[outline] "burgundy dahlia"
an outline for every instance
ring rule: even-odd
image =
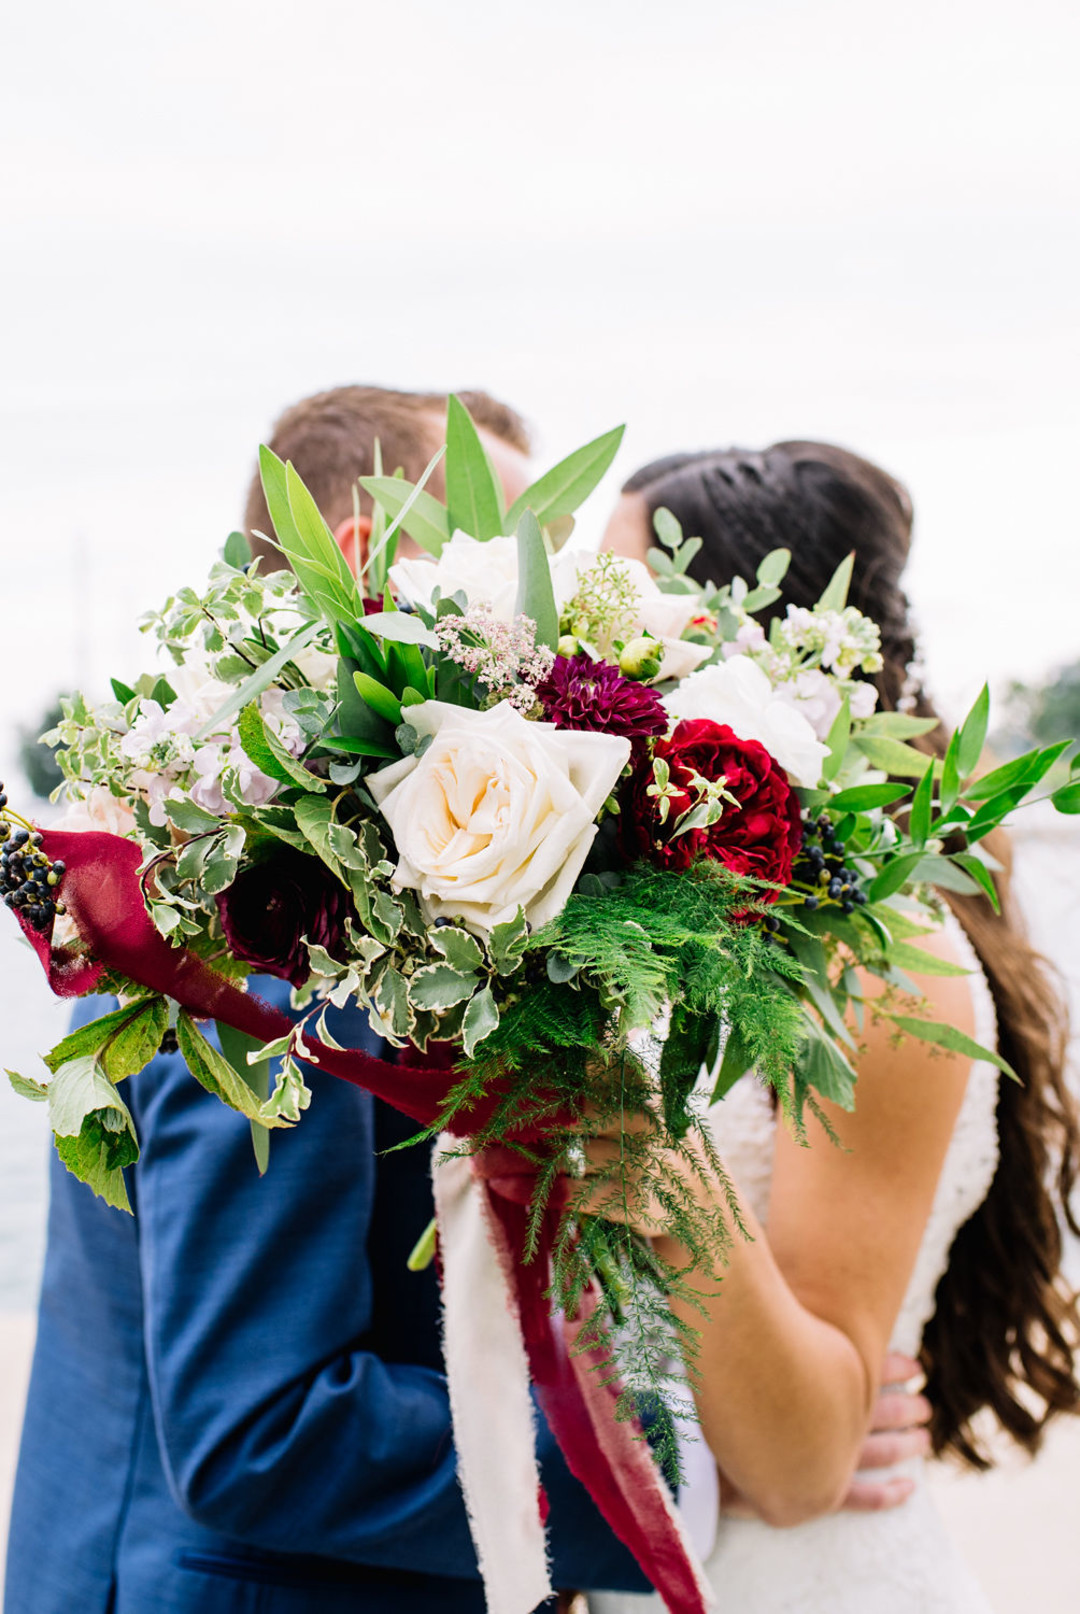
[[[546,717],[558,728],[604,732],[635,740],[664,734],[671,720],[654,690],[627,678],[615,666],[580,653],[571,658],[557,656],[548,677],[537,686],[536,693],[544,708]]]
[[[284,846],[269,857],[242,870],[232,884],[216,898],[225,939],[233,956],[262,972],[289,980],[296,987],[302,986],[312,972],[303,938],[322,947],[333,956],[339,956],[345,937],[345,920],[353,911],[349,893],[321,862]]]
[[[684,869],[698,856],[714,860],[735,872],[783,885],[790,881],[794,858],[801,846],[802,830],[799,801],[786,776],[769,752],[757,741],[739,739],[729,726],[702,719],[680,721],[670,737],[657,741],[651,755],[666,762],[668,770],[668,811],[662,813],[651,756],[641,760],[623,792],[620,832],[626,852],[667,868]],[[699,781],[720,782],[736,801],[724,803],[722,815],[717,823],[677,834],[679,819],[702,799]],[[775,893],[762,892],[763,901],[775,901]]]

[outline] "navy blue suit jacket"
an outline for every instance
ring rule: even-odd
[[[176,1055],[159,1056],[123,1088],[142,1141],[142,1158],[128,1173],[134,1218],[105,1205],[53,1160],[50,1220],[39,1327],[11,1521],[4,1614],[428,1614],[479,1614],[484,1604],[455,1468],[447,1393],[441,1365],[435,1273],[409,1274],[404,1259],[432,1214],[428,1147],[378,1155],[414,1129],[403,1117],[346,1083],[314,1073],[312,1106],[295,1131],[274,1133],[266,1178],[255,1170],[248,1124],[198,1087]],[[647,1585],[567,1470],[541,1421],[538,1442],[547,1493],[555,1585],[643,1590]],[[338,1041],[372,1046],[365,1018],[346,1010],[333,1029]],[[262,980],[260,994],[283,1006],[284,983]],[[101,1001],[78,1007],[82,1022],[102,1011]]]

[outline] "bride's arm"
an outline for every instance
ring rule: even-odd
[[[893,1048],[887,1023],[872,1025],[868,1014],[854,1114],[824,1105],[842,1146],[832,1145],[809,1115],[810,1147],[802,1147],[779,1127],[767,1232],[748,1214],[752,1241],[735,1234],[718,1293],[705,1301],[707,1316],[687,1307],[684,1318],[701,1334],[697,1399],[704,1435],[723,1473],[761,1516],[774,1525],[789,1525],[837,1508],[844,1498],[864,1440],[888,1345],[920,1244],[970,1068],[966,1061],[932,1056],[926,1045],[909,1039]],[[971,995],[964,978],[935,978],[929,983],[929,1014],[973,1034]],[[661,1237],[656,1247],[672,1263],[685,1264],[685,1255],[671,1239]],[[929,949],[949,958],[948,940],[935,938]]]

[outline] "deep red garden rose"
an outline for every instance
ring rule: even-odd
[[[700,856],[717,860],[732,871],[784,885],[790,880],[794,858],[803,840],[799,802],[782,769],[759,742],[739,739],[730,727],[705,719],[680,721],[669,738],[657,740],[651,751],[669,767],[667,816],[663,819],[660,796],[648,793],[655,782],[651,759],[643,759],[632,776],[623,795],[620,825],[625,851],[666,868],[683,869]],[[722,780],[736,803],[724,802],[722,817],[715,824],[677,834],[678,819],[702,799],[694,775],[711,782]],[[775,893],[762,892],[763,901],[775,900]]]
[[[279,852],[242,870],[232,885],[216,898],[225,939],[234,956],[263,972],[289,980],[295,987],[303,986],[311,972],[304,936],[335,956],[344,940],[345,919],[353,910],[348,892],[323,864],[284,846]]]

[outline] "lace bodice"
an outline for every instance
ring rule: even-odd
[[[918,1482],[914,1495],[900,1507],[883,1513],[841,1512],[781,1531],[751,1519],[721,1518],[706,1569],[720,1608],[732,1614],[991,1614],[982,1592],[947,1537],[924,1485]],[[998,1146],[995,1115],[998,1084],[997,1068],[987,1062],[973,1066],[945,1161],[931,1213],[893,1335],[893,1347],[916,1356],[955,1235],[985,1197],[997,1166]],[[742,1196],[766,1226],[777,1120],[767,1088],[747,1076],[709,1113],[720,1152]],[[976,1039],[986,1047],[996,1047],[996,1024],[991,994],[972,947],[958,925],[948,925],[958,959],[971,970]],[[659,1598],[602,1594],[589,1597],[591,1614],[661,1614]],[[701,1463],[715,1475],[701,1442],[688,1449],[691,1491],[702,1483]],[[904,1466],[921,1482],[921,1462]]]
[[[893,1335],[893,1347],[916,1356],[924,1328],[934,1309],[934,1295],[956,1234],[985,1198],[997,1166],[998,1144],[995,1115],[998,1085],[998,1069],[986,1061],[973,1065],[939,1182],[935,1201]],[[759,1219],[766,1224],[777,1119],[768,1090],[752,1076],[744,1077],[709,1115],[720,1153],[737,1186]],[[996,1047],[996,1021],[991,993],[972,946],[959,925],[951,921],[947,927],[959,961],[972,971],[970,983],[974,1001],[976,1040],[986,1047]]]

